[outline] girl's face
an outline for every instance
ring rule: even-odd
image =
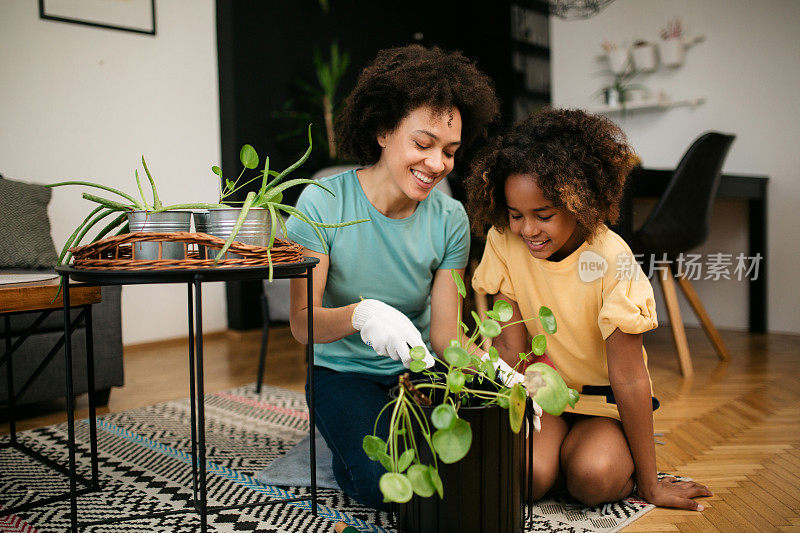
[[[555,207],[545,197],[538,185],[535,176],[530,174],[511,174],[505,182],[505,196],[508,207],[510,231],[521,237],[527,245],[531,254],[536,258],[560,261],[576,250],[583,242],[583,234],[574,216],[563,208]]]
[[[420,107],[407,114],[394,130],[377,136],[378,142],[382,148],[380,163],[386,167],[393,182],[410,200],[423,201],[436,184],[447,176],[453,169],[455,153],[461,143],[461,113],[455,108],[445,112],[437,112],[427,107]]]

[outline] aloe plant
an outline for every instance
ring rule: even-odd
[[[373,435],[364,436],[362,447],[370,459],[380,462],[387,471],[378,482],[386,502],[406,503],[416,494],[422,497],[429,497],[436,493],[443,498],[443,486],[438,469],[438,462],[449,464],[461,460],[469,451],[472,441],[472,431],[469,423],[458,416],[460,406],[479,402],[508,409],[510,429],[518,434],[524,421],[526,399],[529,395],[547,412],[556,416],[561,414],[567,405],[575,405],[579,397],[577,391],[570,389],[554,369],[544,363],[535,363],[526,370],[526,387],[519,383],[509,388],[497,381],[493,364],[499,360],[499,352],[492,346],[488,351],[489,359],[482,360],[476,353],[475,343],[480,335],[491,338],[498,336],[504,328],[524,321],[501,324],[510,320],[514,311],[508,302],[498,300],[483,320],[473,311],[476,327],[467,338],[468,328],[461,319],[460,304],[458,314],[459,334],[442,353],[443,359],[436,358],[444,367],[445,371],[424,371],[431,381],[411,384],[406,373],[401,376],[397,396],[389,401],[377,417]],[[515,369],[532,354],[542,355],[548,345],[544,334],[533,337],[530,353],[520,353]],[[541,306],[538,318],[545,332],[551,335],[557,332],[556,320],[550,308]],[[410,352],[411,357],[410,370],[417,372],[425,370],[425,349],[415,346]],[[377,421],[389,410],[389,433],[386,441],[377,436]],[[419,447],[423,442],[430,448],[434,464],[421,464]],[[432,409],[430,425],[420,406],[431,405],[430,392],[434,392],[439,403]],[[461,299],[466,295],[464,282],[455,270],[451,273]],[[475,382],[488,382],[495,390],[472,388]],[[416,440],[416,434],[422,435],[421,443]]]

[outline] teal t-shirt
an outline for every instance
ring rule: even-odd
[[[318,180],[334,193],[336,197],[311,184],[302,192],[296,206],[312,220],[324,223],[336,223],[362,219],[371,221],[341,228],[319,228],[327,245],[330,263],[322,307],[342,307],[364,299],[376,299],[394,307],[408,316],[417,328],[430,349],[430,295],[434,274],[439,269],[458,269],[465,268],[468,258],[470,239],[467,215],[460,202],[435,189],[418,206],[411,216],[401,219],[391,219],[380,213],[369,201],[360,185],[355,170]],[[314,345],[316,364],[340,371],[380,374],[395,374],[405,369],[401,363],[380,355],[362,341],[360,334],[356,333],[334,342]],[[292,216],[286,224],[289,238],[309,249],[319,253],[326,253],[313,228]]]

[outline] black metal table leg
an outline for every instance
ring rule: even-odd
[[[12,352],[12,338],[10,317],[6,315],[4,318],[5,343],[6,347],[5,353],[7,377],[8,399],[8,405],[10,436],[10,442],[13,446],[17,443],[14,407],[15,394],[14,387],[13,372],[11,352]]]
[[[90,440],[92,483],[92,490],[100,490],[99,476],[96,415],[96,400],[95,381],[93,347],[93,337],[91,305],[86,305],[84,309],[86,336],[86,347],[87,379],[89,408]]]
[[[197,412],[198,457],[199,469],[199,490],[200,494],[199,511],[201,523],[201,533],[205,533],[207,529],[207,509],[206,464],[204,402],[203,344],[202,331],[202,280],[196,277],[194,281],[195,297],[195,354],[196,376]]]
[[[314,337],[313,324],[313,266],[306,268],[307,286],[307,315],[308,327],[307,360],[309,392],[309,419],[310,441],[310,469],[311,491],[311,508],[313,516],[317,516],[317,494],[316,471],[315,405],[314,394],[314,352],[313,341]]]
[[[190,392],[191,451],[192,463],[192,481],[193,497],[192,504],[196,509],[198,505],[198,488],[197,471],[198,467],[197,458],[197,429],[195,387],[195,368],[194,321],[194,314],[193,310],[194,306],[192,293],[193,287],[192,283],[187,283],[188,303],[187,307],[188,311],[189,345],[189,370]]]
[[[69,477],[70,495],[70,515],[71,531],[77,533],[78,529],[77,514],[77,501],[76,470],[74,416],[73,381],[72,368],[71,337],[72,330],[70,322],[70,287],[69,276],[62,276],[63,286],[64,333],[65,337],[64,345],[66,386],[66,395],[68,422]]]

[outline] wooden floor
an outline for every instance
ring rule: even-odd
[[[762,531],[800,531],[800,336],[754,335],[738,332],[721,332],[733,357],[729,363],[720,363],[701,330],[687,330],[696,376],[690,381],[682,380],[668,328],[662,328],[645,336],[655,390],[663,405],[655,414],[656,438],[665,444],[656,446],[659,470],[694,478],[709,485],[715,496],[704,499],[705,511],[701,513],[662,509],[653,510],[624,531],[629,532],[671,531],[701,532]],[[188,396],[187,349],[184,342],[175,341],[125,348],[126,386],[113,390],[108,407],[100,410],[101,415]],[[205,343],[206,392],[211,392],[254,382],[261,333],[209,335]],[[302,391],[305,373],[303,350],[283,327],[275,329],[271,337],[266,383]],[[26,410],[17,428],[26,429],[65,421],[64,405],[57,402]],[[78,416],[87,417],[86,398],[78,398]],[[8,424],[0,424],[0,433],[8,433]]]

